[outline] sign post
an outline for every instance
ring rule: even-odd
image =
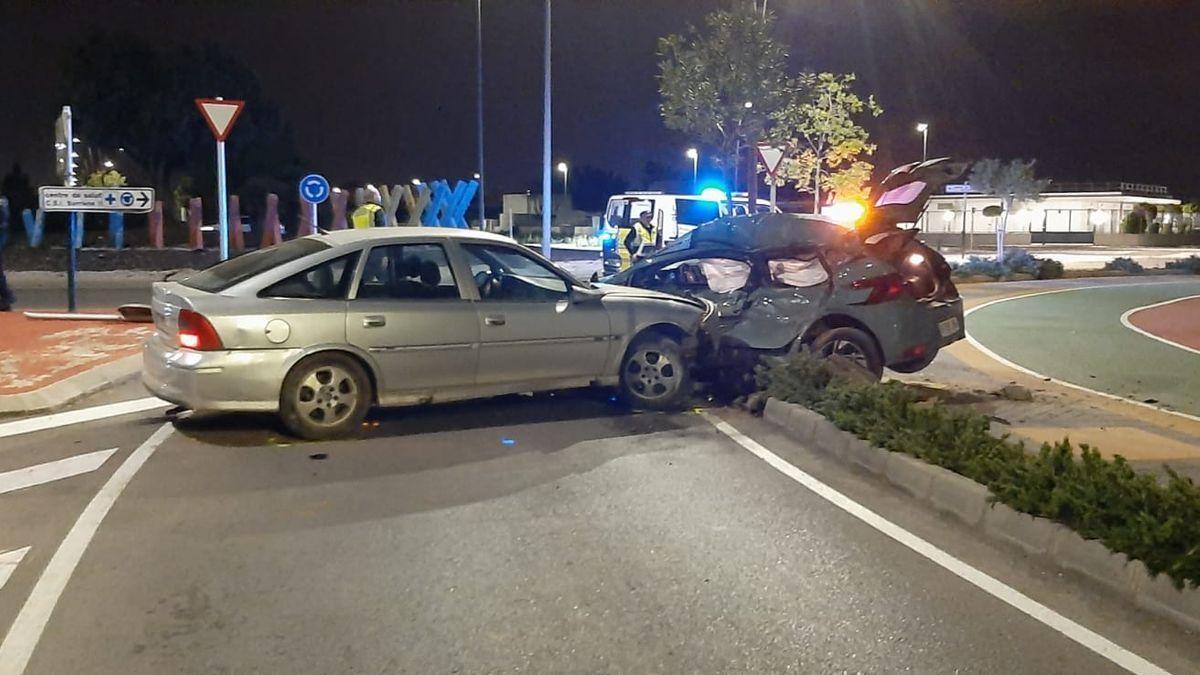
[[[75,169],[75,159],[72,114],[70,106],[63,106],[55,127],[58,171],[63,180],[64,186],[71,187],[76,186]],[[77,253],[75,245],[79,235],[77,231],[81,226],[79,214],[72,212],[69,217],[68,236],[68,267],[67,271],[68,293],[68,311],[72,313],[76,312],[76,281]]]
[[[216,141],[217,151],[217,176],[219,223],[219,244],[221,261],[229,258],[229,235],[225,148],[225,141],[234,124],[244,108],[245,102],[238,100],[228,100],[218,97],[214,99],[196,99],[195,103],[206,121]]]
[[[326,178],[319,174],[314,173],[304,176],[299,183],[299,190],[301,198],[311,206],[311,220],[314,232],[318,230],[318,205],[328,199],[330,192],[330,186]]]
[[[973,191],[972,186],[968,183],[962,183],[960,184],[947,184],[944,189],[947,194],[962,194],[962,225],[960,247],[964,261],[967,253],[967,194]]]
[[[763,163],[770,178],[770,204],[773,211],[777,208],[776,189],[777,191],[776,178],[777,172],[783,157],[783,149],[776,147],[765,145],[758,145],[757,149],[759,160]]]

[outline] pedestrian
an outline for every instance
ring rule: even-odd
[[[643,211],[634,222],[627,227],[618,229],[618,250],[621,260],[621,270],[627,269],[633,264],[646,257],[655,250],[655,236],[651,211]]]
[[[363,203],[351,214],[351,221],[353,228],[358,229],[373,227],[382,227],[386,225],[386,216],[381,205],[383,199],[378,189],[372,185],[367,185],[364,189]]]
[[[0,311],[10,311],[15,303],[15,297],[7,283],[3,262],[3,252],[8,239],[9,217],[10,213],[8,199],[0,195]]]

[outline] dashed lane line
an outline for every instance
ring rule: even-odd
[[[139,470],[175,429],[170,422],[161,426],[121,464],[83,511],[47,564],[0,646],[0,675],[22,675],[60,598],[82,557],[104,519],[118,498]]]

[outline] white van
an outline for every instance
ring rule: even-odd
[[[722,216],[731,215],[728,201],[723,192],[718,195],[673,194],[646,191],[642,192],[628,192],[610,197],[606,207],[603,226],[610,232],[628,226],[642,213],[648,211],[652,212],[656,238],[656,246],[660,247],[700,225]],[[747,193],[732,194],[732,215],[748,215]],[[765,213],[773,211],[767,201],[757,201],[756,212]]]

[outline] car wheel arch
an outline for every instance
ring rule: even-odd
[[[335,354],[349,357],[360,365],[366,374],[372,390],[371,403],[378,404],[380,397],[380,388],[378,372],[371,359],[353,349],[348,349],[343,346],[329,346],[308,349],[289,362],[288,366],[284,374],[284,378],[299,364],[307,359],[317,356]]]
[[[855,318],[844,314],[830,314],[821,317],[812,323],[794,344],[794,348],[811,344],[821,334],[829,330],[837,328],[853,328],[861,331],[871,338],[878,353],[882,357],[885,353],[879,340],[874,331],[869,328],[866,324]]]

